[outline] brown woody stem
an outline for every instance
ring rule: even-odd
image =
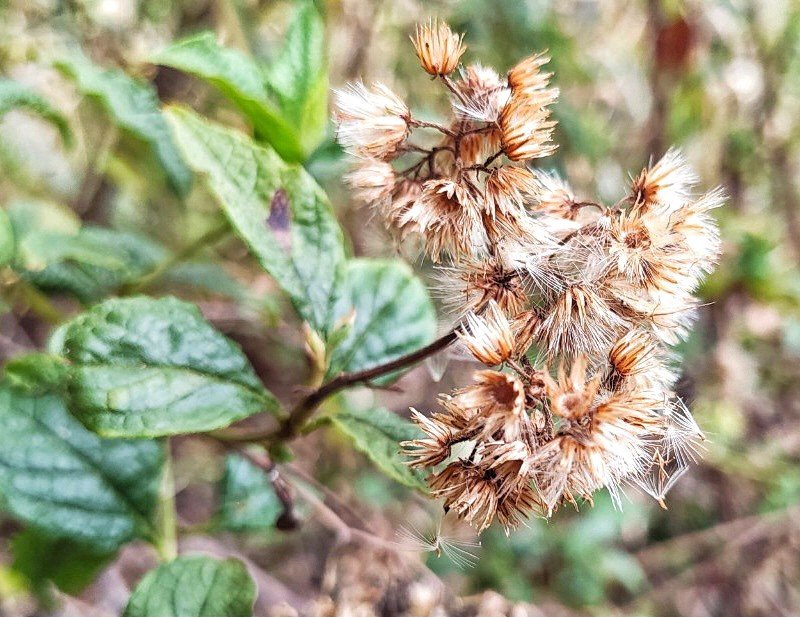
[[[413,352],[381,365],[361,371],[350,373],[343,373],[319,387],[308,395],[295,406],[274,434],[269,437],[275,441],[284,441],[292,439],[298,435],[302,427],[322,402],[330,396],[350,386],[367,383],[400,369],[408,367],[421,361],[452,344],[457,338],[457,329],[453,329],[443,336],[428,345]]]
[[[343,373],[318,387],[300,401],[279,424],[278,428],[268,431],[243,431],[238,433],[214,432],[211,436],[218,441],[230,443],[256,443],[263,442],[278,443],[291,440],[300,435],[303,426],[323,401],[334,394],[348,387],[359,384],[368,384],[372,381],[395,371],[411,366],[448,347],[457,339],[457,327],[424,347],[386,363],[366,370],[349,373]]]
[[[457,133],[453,131],[448,128],[434,122],[425,121],[417,119],[409,119],[407,122],[409,126],[413,127],[424,128],[431,128],[439,131],[444,134],[454,138],[457,136]]]

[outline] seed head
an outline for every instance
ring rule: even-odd
[[[411,37],[418,58],[423,69],[433,76],[439,76],[448,75],[456,69],[467,48],[463,45],[463,35],[454,34],[446,22],[432,19],[426,24],[417,24],[415,36]]]
[[[506,266],[498,258],[471,258],[456,262],[449,266],[441,266],[438,270],[436,293],[451,312],[458,316],[469,312],[480,313],[493,301],[506,315],[512,316],[524,311],[528,304],[528,300],[522,277],[517,270]]]
[[[544,73],[539,69],[551,60],[545,53],[537,53],[521,61],[508,72],[508,84],[514,93],[537,93],[546,89],[553,74],[551,73]]]
[[[488,305],[484,313],[480,315],[473,313],[468,314],[463,329],[457,332],[460,339],[476,359],[489,366],[495,366],[501,364],[513,356],[515,348],[512,330],[508,320],[493,299]]]
[[[672,148],[655,164],[643,169],[632,185],[631,200],[636,207],[648,209],[658,204],[670,211],[681,207],[691,200],[694,188],[699,180],[696,174],[689,165],[682,153],[678,149]]]
[[[513,94],[509,101],[500,114],[499,121],[503,151],[511,161],[523,161],[548,156],[554,152],[557,147],[551,140],[556,123],[548,119],[550,112],[547,106],[557,98],[557,91],[546,90],[541,92]]]
[[[447,179],[436,179],[425,181],[419,198],[406,212],[401,219],[401,223],[415,226],[417,230],[426,239],[426,247],[432,259],[438,260],[442,252],[447,252],[454,256],[470,253],[476,245],[483,243],[483,233],[478,216],[479,207],[474,187]]]
[[[405,103],[386,86],[376,81],[370,90],[361,82],[357,82],[335,92],[335,121],[337,125],[337,138],[344,148],[353,156],[387,159],[395,155],[409,133],[408,121],[411,116]]]

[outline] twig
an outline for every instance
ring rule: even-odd
[[[292,439],[298,435],[303,424],[309,419],[320,404],[328,397],[348,387],[363,383],[368,383],[397,370],[413,365],[449,346],[457,339],[457,329],[454,329],[425,347],[379,366],[352,373],[344,373],[329,381],[312,392],[297,404],[291,411],[272,438],[277,441],[286,441]]]
[[[247,450],[244,446],[240,446],[229,444],[222,442],[225,447],[237,453],[264,472],[271,484],[275,493],[282,505],[283,511],[276,524],[277,528],[283,530],[292,530],[298,528],[299,522],[294,510],[294,500],[289,486],[279,473],[276,466],[273,461],[259,457]]]
[[[439,124],[438,123],[421,120],[413,118],[409,118],[408,121],[409,126],[417,128],[432,128],[444,134],[454,138],[458,136],[458,134],[450,129]]]
[[[366,524],[362,517],[356,512],[333,491],[317,480],[310,474],[295,465],[287,464],[283,466],[291,475],[295,475],[307,483],[311,484],[325,495],[325,501],[331,504],[329,507],[335,511],[340,518],[344,520],[344,514],[358,524],[358,528],[365,529]]]
[[[237,433],[215,432],[213,437],[222,442],[233,443],[286,442],[301,435],[303,425],[309,420],[315,411],[324,400],[336,393],[351,386],[370,383],[379,378],[393,372],[413,365],[446,348],[456,341],[458,328],[454,328],[446,334],[424,347],[386,363],[366,370],[350,373],[343,373],[312,391],[299,402],[281,422],[278,428],[269,431],[259,430],[249,432],[245,431]]]

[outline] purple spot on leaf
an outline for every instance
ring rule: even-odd
[[[266,221],[266,225],[272,232],[278,244],[283,250],[288,252],[291,248],[291,214],[289,198],[284,189],[278,189],[273,196],[270,205],[270,213]]]

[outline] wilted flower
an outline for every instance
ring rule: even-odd
[[[538,212],[562,219],[573,220],[579,211],[576,207],[577,201],[574,194],[568,184],[555,173],[549,173],[538,170],[532,172],[535,184],[534,198],[535,208]]]
[[[496,366],[511,358],[515,350],[513,335],[509,321],[499,308],[496,302],[492,300],[481,315],[471,313],[467,315],[463,331],[458,332],[459,337],[467,348],[477,360],[489,366]]]
[[[508,102],[512,91],[493,69],[474,63],[461,72],[461,78],[455,85],[457,96],[452,102],[455,113],[458,117],[468,120],[487,122],[496,122],[501,111]]]
[[[553,358],[562,355],[570,357],[582,353],[599,353],[608,346],[624,323],[624,322],[602,295],[602,287],[581,283],[568,286],[553,297],[552,301],[542,310],[537,334],[549,357]]]
[[[366,159],[357,167],[345,176],[345,180],[352,189],[354,196],[366,205],[382,206],[394,191],[396,179],[395,172],[390,164],[380,160]]]
[[[555,151],[550,107],[558,98],[543,54],[530,55],[502,76],[492,68],[473,63],[454,74],[465,51],[462,38],[441,21],[419,26],[412,40],[422,66],[449,95],[453,115],[442,124],[413,118],[405,103],[383,85],[352,84],[337,93],[338,140],[360,160],[347,179],[357,198],[373,206],[397,240],[418,236],[428,258],[447,261],[437,268],[437,291],[445,306],[460,320],[455,329],[464,346],[482,363],[503,369],[476,371],[473,383],[440,398],[440,410],[428,416],[413,410],[412,417],[425,436],[401,444],[411,466],[429,470],[428,484],[445,506],[481,530],[496,519],[508,530],[530,515],[548,515],[564,502],[591,501],[593,492],[605,486],[616,501],[621,483],[637,484],[663,503],[664,495],[702,449],[702,432],[671,389],[675,380],[669,347],[685,338],[696,314],[695,290],[716,262],[720,249],[719,232],[710,212],[724,201],[720,189],[696,197],[697,176],[679,150],[672,149],[633,179],[630,194],[612,206],[577,199],[569,185],[556,174],[519,165]],[[425,139],[426,146],[413,142],[417,130],[440,132],[440,139]],[[560,367],[552,376],[543,362]]]
[[[604,385],[611,390],[616,390],[631,386],[638,387],[669,388],[675,380],[675,375],[666,367],[666,354],[662,346],[653,335],[643,330],[633,329],[628,332],[614,344],[608,355],[609,369],[605,377]]]
[[[369,89],[360,81],[335,92],[335,117],[337,124],[337,140],[353,155],[384,159],[394,155],[409,133],[408,121],[411,115],[405,103],[386,86],[377,82]]]
[[[542,66],[548,63],[550,59],[546,54],[540,53],[531,56],[523,60],[513,67],[508,73],[508,84],[514,93],[535,93],[540,92],[546,89],[552,76],[552,73],[544,73],[540,70]],[[556,93],[550,95],[555,99]]]
[[[478,216],[478,205],[476,192],[471,186],[444,179],[427,180],[423,185],[420,196],[413,205],[409,207],[401,219],[401,223],[414,225],[426,240],[428,252],[434,260],[438,260],[442,252],[458,255],[467,253],[476,245],[482,243],[483,233]]]
[[[426,434],[425,438],[401,442],[402,453],[412,459],[409,463],[412,467],[433,467],[444,461],[450,454],[450,448],[454,438],[454,432],[452,428],[425,416],[412,407],[411,411],[413,420]]]
[[[479,313],[491,302],[495,302],[506,315],[513,316],[525,310],[528,300],[522,277],[519,271],[505,266],[500,260],[491,257],[484,259],[466,259],[450,266],[440,267],[437,279],[437,292],[446,306],[455,313],[461,315],[471,312]]]
[[[699,180],[696,174],[688,164],[685,158],[678,149],[672,148],[655,164],[643,170],[633,183],[632,188],[631,199],[634,205],[646,209],[658,204],[670,211],[686,204],[692,197],[692,192]]]
[[[536,194],[536,184],[532,175],[527,169],[521,167],[507,166],[501,166],[491,170],[486,179],[485,184],[486,212],[492,216],[496,213],[512,215],[523,213],[525,204]]]
[[[513,95],[500,114],[499,121],[503,151],[511,161],[521,161],[548,156],[556,150],[557,145],[550,142],[556,122],[548,120],[550,113],[547,105],[553,102],[555,95],[545,92],[545,94],[527,94]]]
[[[462,44],[463,36],[453,33],[448,24],[442,21],[432,19],[426,24],[418,24],[415,36],[411,38],[417,55],[424,70],[433,76],[447,75],[453,72],[457,67],[461,57],[466,52],[466,47]]]

